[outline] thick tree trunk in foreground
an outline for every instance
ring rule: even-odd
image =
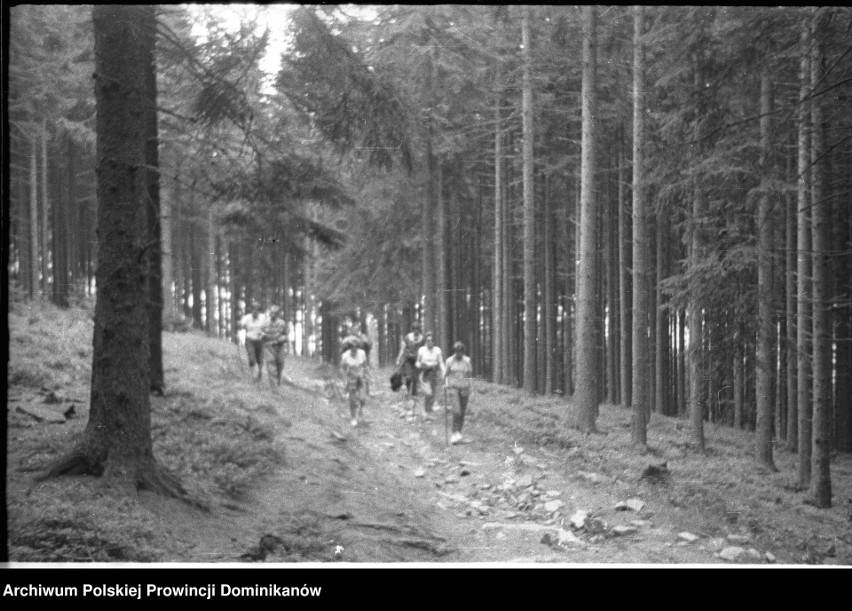
[[[583,43],[582,126],[580,260],[579,268],[577,331],[577,380],[575,396],[575,424],[583,432],[594,432],[598,401],[597,369],[595,276],[597,268],[596,245],[597,205],[594,189],[595,163],[596,63],[596,9],[592,6],[583,6]]]
[[[156,16],[154,7],[145,7],[146,24],[141,35],[147,38],[142,43],[144,55],[145,87],[145,152],[147,198],[148,270],[148,300],[150,355],[150,391],[161,396],[165,391],[164,371],[162,353],[163,299],[162,249],[160,207],[159,146],[157,108],[157,76],[155,50],[156,34],[154,27]]]
[[[151,102],[145,96],[146,45],[153,43],[154,16],[153,7],[115,6],[96,5],[93,10],[95,36],[98,170],[98,232],[99,239],[90,414],[83,438],[71,454],[51,469],[48,475],[73,474],[104,475],[107,482],[123,487],[143,488],[181,496],[186,495],[179,483],[156,464],[152,449],[149,395],[149,350],[146,271],[146,203],[147,191],[145,163],[145,110]]]

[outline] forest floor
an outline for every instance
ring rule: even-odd
[[[351,429],[345,398],[326,399],[323,385],[333,372],[312,360],[289,356],[285,368],[287,380],[281,387],[249,380],[244,354],[231,344],[195,333],[165,333],[163,337],[167,393],[152,399],[152,432],[156,457],[179,476],[200,507],[142,491],[132,500],[102,486],[97,478],[77,476],[37,481],[37,476],[71,447],[86,425],[91,358],[91,320],[85,312],[19,304],[11,308],[7,416],[7,499],[11,562],[93,562],[245,563],[254,562],[450,563],[549,563],[687,565],[728,564],[852,564],[852,456],[838,454],[832,462],[833,508],[822,510],[811,506],[795,484],[795,456],[780,448],[775,453],[777,473],[760,468],[752,458],[752,433],[707,424],[705,454],[690,450],[686,421],[652,415],[647,450],[638,450],[630,441],[630,412],[619,406],[601,405],[597,434],[585,435],[564,426],[570,404],[558,398],[527,397],[522,391],[477,381],[464,428],[469,443],[447,445],[443,411],[430,422],[404,420],[405,396],[388,389],[389,370],[376,372],[363,423]],[[660,476],[643,476],[649,467],[665,464]]]

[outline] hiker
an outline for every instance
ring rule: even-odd
[[[350,348],[352,343],[365,352],[366,360],[366,365],[365,392],[367,396],[370,396],[370,353],[372,345],[367,335],[361,332],[353,323],[349,322],[347,325],[347,332],[342,342],[344,353]]]
[[[341,369],[346,378],[346,384],[349,397],[349,404],[352,427],[357,427],[359,418],[363,418],[363,410],[366,400],[362,391],[365,389],[368,372],[366,354],[355,342],[349,342],[349,349],[341,356]]]
[[[282,375],[285,359],[285,344],[288,338],[289,332],[289,325],[280,315],[282,310],[277,306],[270,307],[270,316],[267,324],[263,327],[264,339],[264,343],[266,350],[267,367],[274,364],[277,383],[280,387],[282,379]]]
[[[253,378],[255,378],[254,371],[256,365],[258,369],[256,379],[261,381],[263,370],[263,344],[264,334],[263,330],[267,323],[267,316],[260,311],[260,304],[256,301],[251,302],[251,312],[245,315],[239,323],[238,328],[245,330],[245,345],[248,356],[250,370]]]
[[[450,444],[462,443],[463,438],[461,432],[464,421],[465,414],[471,390],[471,380],[473,373],[470,357],[465,355],[465,346],[460,340],[453,345],[454,351],[453,355],[446,360],[445,367],[444,381],[452,399],[452,434],[450,438]]]
[[[411,332],[405,335],[401,343],[400,351],[396,361],[397,366],[404,379],[409,400],[411,404],[409,418],[413,419],[415,408],[414,403],[418,388],[418,373],[416,365],[418,350],[425,344],[425,339],[421,332],[421,326],[419,321],[414,321],[411,326],[412,328]]]
[[[424,409],[425,413],[424,420],[430,423],[436,394],[440,383],[444,376],[444,365],[441,349],[434,345],[434,338],[431,332],[425,335],[425,345],[418,350],[416,368],[420,372],[424,396]]]

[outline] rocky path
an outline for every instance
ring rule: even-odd
[[[775,560],[751,546],[747,535],[711,538],[683,530],[654,503],[653,485],[624,482],[577,468],[571,453],[522,446],[510,439],[485,438],[477,428],[477,411],[488,408],[474,395],[464,431],[470,442],[457,445],[448,445],[443,411],[435,412],[432,422],[410,422],[404,417],[407,410],[405,394],[379,390],[369,399],[363,423],[353,430],[348,421],[348,410],[344,400],[321,400],[336,411],[333,435],[345,443],[366,451],[373,463],[395,472],[405,491],[425,508],[429,529],[442,544],[428,561],[458,562],[679,563],[710,563],[728,561],[760,563]],[[298,380],[302,384],[316,388],[319,382]]]

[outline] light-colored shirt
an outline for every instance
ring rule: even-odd
[[[445,374],[447,381],[448,388],[470,388],[472,375],[472,366],[470,358],[464,354],[459,360],[454,354],[446,360],[445,367]]]
[[[423,369],[436,368],[440,369],[442,376],[444,373],[444,365],[441,348],[434,346],[431,349],[427,346],[423,346],[418,350],[417,357],[417,365],[418,369]]]
[[[355,355],[352,354],[351,350],[347,350],[341,357],[341,366],[348,379],[355,379],[362,378],[366,375],[367,360],[366,353],[362,349],[357,349]]]
[[[242,319],[240,326],[246,330],[246,340],[257,341],[263,338],[263,330],[269,320],[266,315],[262,313],[258,313],[256,319],[252,313],[245,315]]]

